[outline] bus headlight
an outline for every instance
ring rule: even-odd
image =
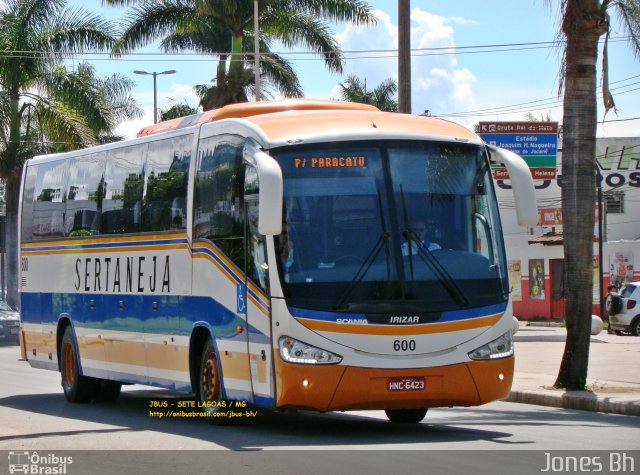
[[[510,330],[496,339],[476,349],[468,354],[469,358],[473,360],[484,360],[504,358],[514,355],[514,351],[512,341],[512,336]]]
[[[305,364],[336,364],[343,360],[341,356],[325,350],[304,343],[287,336],[282,336],[279,340],[279,347],[281,358],[285,361],[290,363]]]

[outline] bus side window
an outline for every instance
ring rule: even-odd
[[[69,159],[69,177],[67,189],[67,198],[65,224],[65,234],[70,237],[77,236],[95,235],[101,232],[101,220],[102,204],[104,196],[104,177],[106,153],[100,152]]]
[[[243,196],[244,186],[244,166],[242,156],[244,141],[242,137],[230,135],[221,135],[200,139],[198,147],[198,161],[195,181],[193,233],[194,237],[209,239],[225,253],[240,269],[244,269],[244,221],[245,223]]]
[[[64,160],[39,164],[34,193],[32,237],[37,240],[48,239],[52,237],[62,237],[64,233],[64,221],[66,194],[66,186],[68,162]]]
[[[24,241],[29,241],[33,239],[34,223],[34,201],[35,187],[38,170],[38,165],[29,165],[27,169],[23,186],[22,209],[21,239]]]
[[[108,150],[105,178],[105,190],[102,211],[102,234],[108,234],[127,233],[140,231],[140,218],[144,179],[144,157],[147,146],[145,143],[131,146]]]
[[[155,142],[150,142],[145,165],[145,187],[142,216],[142,231],[163,231],[173,229],[186,229],[186,222],[184,215],[186,201],[189,165],[191,156],[192,135],[187,135]]]

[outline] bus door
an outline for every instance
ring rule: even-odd
[[[245,201],[246,217],[245,246],[246,252],[245,267],[246,283],[244,287],[245,295],[247,323],[247,340],[251,378],[254,401],[266,403],[274,397],[272,364],[271,357],[271,314],[269,296],[268,268],[265,236],[258,233],[258,210],[259,206],[258,191],[258,175],[254,167],[247,164],[245,174]]]

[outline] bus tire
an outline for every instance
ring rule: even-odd
[[[60,353],[60,361],[61,381],[65,397],[69,402],[76,403],[83,403],[90,402],[94,394],[95,388],[95,381],[91,378],[80,375],[79,356],[73,330],[71,326],[67,326],[64,332],[61,344]]]
[[[198,392],[197,394],[198,400],[207,412],[217,412],[218,408],[216,404],[220,402],[222,392],[222,388],[217,356],[214,346],[210,338],[208,338],[203,348],[200,363],[198,374]],[[208,404],[214,404],[211,406]]]
[[[386,415],[391,422],[397,424],[413,424],[418,423],[423,420],[427,413],[428,409],[426,408],[420,408],[416,409],[395,409],[385,410]]]

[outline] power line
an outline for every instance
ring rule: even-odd
[[[444,114],[434,114],[434,116],[441,117],[470,117],[493,114],[513,113],[543,110],[548,107],[544,107],[533,109],[524,106],[534,105],[558,107],[562,104],[562,100],[555,97],[548,98],[509,105],[482,109]],[[628,90],[621,90],[633,86],[640,85],[640,82],[634,82],[632,83],[610,88],[612,92],[616,90],[618,95],[636,91],[640,88],[636,88]],[[640,75],[630,77],[610,83],[612,85],[635,79],[640,77]],[[601,89],[600,85],[597,89]]]
[[[565,41],[544,41],[540,42],[507,43],[497,44],[412,48],[411,52],[412,56],[417,56],[451,54],[462,54],[472,49],[471,53],[485,52],[490,53],[506,51],[520,51],[530,49],[547,49],[551,47],[560,47],[564,45]],[[163,56],[167,62],[166,56],[206,56],[207,53],[191,52],[179,52],[175,53],[159,52],[128,52],[114,57],[111,52],[91,51],[82,51],[71,53],[60,51],[18,50],[4,50],[0,53],[0,57],[30,58],[36,56],[52,56],[70,59],[74,57],[88,55],[109,56],[108,60],[124,60],[123,56],[151,57],[156,56]],[[371,49],[349,50],[341,51],[347,59],[358,59],[358,57],[349,57],[349,55],[367,54],[376,56],[365,56],[369,58],[378,58],[391,57],[398,54],[398,49]],[[314,56],[331,54],[331,51],[279,51],[281,52],[259,53],[264,57],[271,55],[288,56]],[[629,41],[630,37],[624,36],[620,37],[611,37],[608,43],[624,42]],[[209,53],[213,56],[232,56],[231,52],[225,52]],[[254,57],[254,52],[249,53],[237,53],[236,56],[247,57]],[[310,58],[314,60],[324,60],[321,58]],[[211,59],[202,59],[206,61]],[[190,59],[186,61],[194,61]]]

